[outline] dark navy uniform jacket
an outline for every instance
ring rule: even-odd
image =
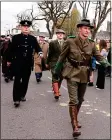
[[[7,57],[8,62],[11,62],[13,66],[13,70],[14,68],[16,72],[18,73],[22,70],[20,69],[27,68],[32,68],[33,66],[33,57],[34,51],[38,53],[38,54],[42,54],[42,51],[35,37],[31,35],[25,35],[21,33],[22,34],[20,34],[13,36],[11,45],[10,46],[8,54],[8,59]]]

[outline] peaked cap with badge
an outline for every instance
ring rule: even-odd
[[[21,20],[20,25],[23,26],[29,26],[29,28],[32,24],[32,22],[28,20]]]

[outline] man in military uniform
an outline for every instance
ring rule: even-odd
[[[49,67],[51,68],[52,78],[52,85],[54,93],[54,95],[55,99],[59,99],[60,94],[61,95],[59,91],[59,89],[61,85],[61,83],[63,79],[61,75],[60,76],[59,78],[55,77],[55,74],[54,76],[53,71],[59,56],[61,52],[63,43],[64,41],[65,33],[62,29],[58,29],[56,32],[57,38],[56,40],[50,42],[49,45],[48,55],[47,62],[47,66],[45,67]]]
[[[18,107],[20,105],[20,101],[26,101],[25,95],[26,95],[27,90],[30,76],[32,68],[33,68],[33,55],[35,50],[42,58],[43,53],[35,37],[31,35],[30,36],[30,31],[31,21],[26,20],[22,20],[20,23],[21,27],[21,34],[15,35],[13,36],[11,45],[9,50],[7,66],[12,65],[12,67],[13,73],[15,77],[13,87],[13,99],[15,107]],[[12,64],[11,62],[12,60]]]
[[[94,56],[96,57],[97,61],[99,61],[102,65],[106,66],[108,64],[105,59],[101,56],[99,51],[97,50],[95,46],[95,42],[92,40],[88,39],[88,35],[89,35],[91,30],[93,27],[90,23],[90,21],[86,19],[83,19],[77,26],[79,33],[77,37],[75,38],[68,38],[64,43],[62,49],[62,51],[60,55],[57,63],[54,70],[54,74],[58,75],[61,68],[65,59],[67,59],[66,64],[64,64],[64,67],[62,73],[63,77],[67,80],[67,84],[69,96],[70,101],[69,102],[69,111],[72,125],[73,129],[73,137],[81,135],[81,133],[79,130],[80,126],[81,127],[78,123],[78,118],[77,120],[78,113],[80,109],[81,105],[84,100],[84,96],[86,89],[88,80],[88,76],[90,65],[91,57]]]

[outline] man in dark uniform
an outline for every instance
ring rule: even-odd
[[[62,72],[63,77],[67,80],[67,84],[69,96],[70,101],[69,102],[69,112],[73,129],[73,137],[75,137],[81,135],[81,133],[79,130],[80,126],[81,127],[78,122],[77,116],[80,109],[81,105],[84,100],[84,95],[86,90],[88,79],[88,75],[90,66],[91,58],[93,55],[100,63],[100,64],[105,66],[105,67],[109,65],[103,57],[104,56],[101,56],[99,51],[96,49],[94,40],[88,39],[90,32],[93,27],[90,23],[90,21],[86,19],[83,19],[77,26],[79,32],[78,36],[74,38],[70,38],[65,41],[63,45],[61,54],[60,55],[57,63],[54,70],[54,74],[58,75],[58,74],[65,59],[67,60]]]
[[[50,67],[51,68],[52,78],[52,85],[54,93],[54,95],[55,99],[59,99],[60,94],[61,95],[59,91],[61,84],[61,83],[63,79],[61,75],[60,76],[59,78],[55,77],[55,74],[54,76],[53,71],[59,56],[61,52],[63,43],[64,42],[65,32],[61,29],[59,29],[56,31],[57,39],[52,41],[49,43],[49,47],[48,54],[47,63],[46,67]]]
[[[43,54],[41,49],[35,37],[31,35],[30,36],[30,31],[31,21],[25,20],[24,20],[20,22],[21,28],[21,34],[15,35],[13,36],[11,45],[9,50],[7,66],[12,65],[12,70],[15,77],[13,87],[13,99],[15,107],[18,107],[20,105],[20,101],[26,101],[25,95],[26,95],[27,90],[30,76],[32,68],[33,68],[33,55],[35,50],[40,56],[41,57],[43,57]],[[12,64],[11,62],[12,60]]]

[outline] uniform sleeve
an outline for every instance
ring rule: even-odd
[[[0,47],[1,52],[1,56],[3,56],[4,48],[4,43],[3,41],[0,45],[1,45],[1,49]]]
[[[42,49],[41,49],[39,44],[37,40],[36,39],[35,37],[35,52],[38,52],[36,53],[40,55],[43,54]]]
[[[62,50],[58,60],[58,62],[63,62],[66,58],[70,48],[70,42],[69,41],[65,41],[62,47]]]
[[[10,62],[11,62],[16,48],[16,46],[17,40],[15,35],[14,37],[13,35],[12,40],[9,44],[7,55],[7,61]]]
[[[44,59],[46,60],[47,59],[48,49],[48,44],[46,42],[43,47]]]
[[[46,63],[49,64],[50,63],[52,58],[52,54],[54,53],[52,49],[53,49],[53,45],[52,44],[54,43],[51,42],[49,43],[48,54]]]

